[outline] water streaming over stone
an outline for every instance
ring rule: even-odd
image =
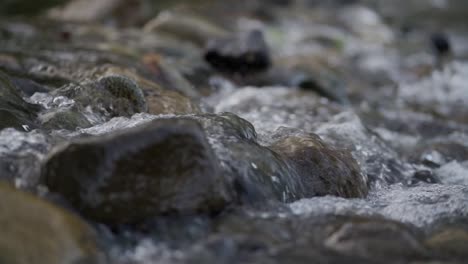
[[[9,230],[0,231],[0,263],[94,263],[98,264],[213,263],[466,263],[468,234],[468,36],[461,10],[468,11],[463,1],[324,1],[297,0],[281,1],[177,1],[99,1],[74,0],[41,12],[36,18],[0,17],[0,196],[8,197],[0,205],[0,220]],[[43,233],[37,233],[37,243],[27,238],[33,225],[43,226]],[[0,13],[10,12],[24,2],[0,4]],[[57,240],[50,244],[40,243],[50,237]],[[46,212],[55,222],[44,222]],[[39,255],[43,262],[30,262]]]

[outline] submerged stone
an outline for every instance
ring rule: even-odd
[[[112,225],[125,224],[138,224],[161,214],[187,214],[199,212],[217,212],[230,202],[230,195],[226,187],[226,183],[220,171],[218,162],[206,140],[205,135],[197,123],[189,120],[166,119],[153,121],[146,125],[113,134],[76,140],[57,150],[50,156],[43,166],[42,175],[43,182],[53,191],[61,194],[84,215],[90,219]]]
[[[101,264],[105,263],[105,259],[97,244],[95,231],[79,218],[55,206],[32,195],[15,189],[0,181],[0,220],[1,225],[0,248],[0,263],[17,264],[74,264],[78,263]]]

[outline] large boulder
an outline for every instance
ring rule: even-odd
[[[51,191],[62,194],[68,201],[84,215],[90,219],[112,225],[125,224],[139,224],[159,214],[187,214],[199,212],[213,213],[222,209],[230,200],[230,196],[216,159],[201,128],[194,120],[159,119],[142,126],[112,134],[75,140],[52,153],[45,163],[42,170],[42,179]]]

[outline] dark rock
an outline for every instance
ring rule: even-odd
[[[24,0],[4,0],[0,5],[0,14],[9,15],[17,15],[21,14],[26,15],[32,15],[37,14],[41,11],[52,6],[64,3],[64,0],[43,0],[32,3],[28,1]]]
[[[313,91],[318,94],[331,100],[338,102],[342,104],[349,104],[349,100],[347,96],[346,91],[344,86],[340,80],[335,78],[331,75],[326,73],[318,73],[316,76],[312,75],[305,75],[299,74],[293,82],[297,85],[293,85],[301,88],[301,89]]]
[[[431,44],[433,49],[437,56],[443,56],[447,55],[452,52],[450,51],[452,50],[450,41],[447,35],[442,32],[438,32],[431,35]]]
[[[220,211],[231,200],[224,177],[220,172],[218,162],[206,140],[205,135],[197,123],[191,120],[163,119],[119,133],[76,140],[54,152],[43,165],[42,176],[43,182],[53,191],[62,194],[70,203],[87,217],[96,221],[112,225],[125,224],[138,224],[160,214],[188,214],[198,212],[214,213]]]
[[[15,189],[0,181],[0,221],[2,225],[0,240],[0,263],[17,264],[35,263],[40,264],[74,264],[78,263],[101,264],[106,262],[104,256],[98,247],[94,230],[79,218],[55,206],[32,195]]]
[[[40,108],[39,106],[28,103],[21,97],[21,93],[6,74],[0,72],[0,129],[11,127],[23,130],[34,127],[36,115]]]
[[[254,30],[249,32],[238,35],[240,36],[223,39],[213,40],[208,45],[205,52],[205,60],[218,70],[222,72],[232,73],[244,75],[265,71],[270,67],[271,61],[268,46],[264,39],[262,31]]]
[[[411,180],[411,184],[416,184],[420,182],[429,183],[433,184],[436,183],[440,183],[440,181],[437,177],[437,176],[432,173],[432,171],[428,170],[419,170],[415,172],[412,179]]]
[[[362,174],[358,164],[349,151],[333,149],[325,144],[317,135],[310,133],[304,133],[293,129],[281,128],[277,132],[281,136],[269,147],[293,163],[305,185],[305,189],[309,190],[318,196],[331,195],[339,196],[348,198],[355,197],[365,197],[368,191],[367,182],[367,178]]]
[[[35,92],[44,93],[50,91],[47,89],[43,86],[33,81],[28,79],[19,78],[15,78],[12,80],[15,85],[20,88],[23,93],[28,96],[32,96]]]

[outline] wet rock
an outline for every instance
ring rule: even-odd
[[[468,258],[468,254],[466,250],[466,244],[468,241],[468,230],[466,229],[454,227],[447,227],[437,231],[432,234],[426,239],[425,244],[432,250],[436,252],[439,256],[443,258],[463,261]]]
[[[275,201],[290,202],[303,197],[312,196],[313,194],[305,189],[302,180],[290,163],[275,152],[268,148],[257,143],[255,130],[250,123],[233,114],[225,113],[219,116],[207,114],[192,117],[200,122],[207,133],[210,143],[221,162],[221,166],[226,177],[230,180],[235,191],[238,197],[239,202],[247,204],[254,204]]]
[[[432,171],[428,170],[419,170],[415,172],[412,179],[411,180],[411,184],[416,184],[420,182],[429,183],[433,184],[434,183],[440,183],[440,181],[437,176],[432,173]]]
[[[147,107],[146,103],[145,98],[141,89],[137,85],[134,81],[123,76],[107,76],[100,79],[99,83],[115,97],[118,98],[126,98],[131,102],[134,107],[136,112],[147,112]]]
[[[362,169],[369,179],[369,183],[386,184],[399,182],[410,177],[406,172],[409,171],[409,167],[399,160],[397,153],[386,144],[381,138],[366,127],[355,113],[351,112],[343,112],[333,117],[330,122],[325,122],[317,126],[314,132],[318,134],[324,141],[336,147],[346,149],[350,151],[358,162]]]
[[[437,56],[445,56],[452,52],[450,51],[452,50],[450,42],[448,36],[441,32],[438,32],[431,35],[431,44],[433,49]]]
[[[33,15],[37,14],[41,11],[52,6],[60,4],[66,1],[62,0],[50,0],[40,1],[32,3],[28,1],[16,0],[4,0],[0,5],[0,13],[6,15]]]
[[[0,129],[11,127],[23,130],[27,130],[35,126],[35,120],[37,113],[40,109],[40,107],[26,102],[21,96],[21,94],[17,87],[15,86],[7,75],[0,71]]]
[[[96,234],[87,224],[77,217],[49,203],[31,195],[15,189],[0,181],[0,194],[2,198],[0,202],[0,221],[2,225],[0,240],[0,263],[19,264],[35,263],[42,264],[69,264],[80,263],[101,264],[106,262],[104,256],[100,251],[96,241]]]
[[[287,218],[274,214],[252,214],[254,215],[240,217],[231,215],[222,220],[217,226],[217,232],[226,240],[232,240],[230,249],[234,251],[231,258],[256,259],[251,263],[265,262],[265,257],[269,256],[273,259],[264,263],[307,263],[312,259],[320,261],[335,263],[341,263],[351,260],[359,260],[359,263],[371,263],[385,259],[392,263],[393,262],[424,259],[431,255],[421,241],[423,236],[412,227],[394,221],[382,219],[378,217],[366,217],[327,215],[320,218],[314,217],[298,217],[285,214]],[[246,246],[241,248],[240,243]]]
[[[72,99],[80,104],[80,106],[74,109],[84,109],[87,107],[91,107],[94,111],[98,112],[104,116],[112,117],[117,116],[130,116],[136,113],[147,111],[147,106],[145,98],[141,89],[134,81],[124,76],[118,76],[113,75],[100,78],[98,81],[86,81],[79,84],[75,84],[71,83],[50,93],[55,97],[61,96]]]
[[[345,222],[334,231],[325,241],[326,246],[346,255],[358,256],[369,259],[380,260],[384,259],[389,260],[394,260],[423,259],[430,255],[419,240],[417,233],[409,227],[397,222],[384,220],[358,219],[355,221]]]
[[[82,112],[75,107],[72,107],[68,109],[60,109],[39,115],[39,119],[43,128],[52,130],[61,129],[74,130],[77,128],[86,128],[91,126],[91,123]]]
[[[357,163],[349,151],[333,149],[327,146],[316,134],[302,133],[292,129],[282,128],[277,132],[281,136],[269,147],[291,161],[295,166],[305,185],[306,190],[314,190],[317,196],[332,195],[350,198],[353,197],[365,197],[367,194],[367,180],[366,176],[362,174]]]
[[[102,70],[101,76],[111,76],[118,75],[125,76],[130,79],[135,81],[138,86],[143,90],[147,107],[148,113],[157,115],[162,114],[189,114],[201,112],[197,103],[188,96],[196,96],[196,92],[192,90],[193,88],[178,73],[174,73],[175,69],[169,69],[171,66],[166,65],[159,59],[155,62],[157,65],[153,64],[154,56],[151,61],[146,61],[146,63],[151,63],[152,66],[158,67],[156,70],[162,74],[162,78],[166,80],[161,84],[169,86],[168,89],[129,70],[113,66],[104,67]],[[140,98],[140,94],[138,93],[133,96],[136,98]],[[143,99],[137,99],[142,103]],[[147,60],[151,57],[145,57]]]
[[[47,88],[33,81],[28,79],[18,78],[14,78],[13,81],[16,86],[20,88],[23,93],[27,96],[32,96],[35,92],[42,93],[48,92]]]
[[[42,172],[43,181],[52,191],[62,194],[70,203],[87,217],[96,221],[112,225],[125,224],[138,224],[160,214],[188,214],[198,212],[216,212],[222,209],[231,199],[217,161],[206,141],[204,133],[196,122],[187,120],[167,119],[153,121],[146,125],[118,133],[77,140],[55,151],[44,164]]]
[[[313,91],[320,95],[330,99],[331,100],[336,101],[342,104],[349,104],[349,100],[347,96],[346,91],[343,84],[338,80],[328,74],[324,73],[319,73],[315,75],[300,75],[295,78],[297,79],[293,81],[297,83],[297,86],[303,89]]]
[[[144,27],[144,32],[156,32],[168,34],[178,39],[189,41],[201,47],[203,47],[209,39],[224,37],[227,33],[224,29],[215,24],[211,23],[203,18],[192,14],[170,11],[166,11],[161,13],[155,18],[147,23]]]
[[[383,44],[387,43],[391,43],[394,39],[394,35],[390,28],[385,25],[382,20],[380,16],[373,10],[363,5],[355,4],[357,5],[345,6],[339,13],[339,19],[344,25],[350,29],[361,38],[366,41]]]
[[[468,147],[458,143],[459,142],[451,141],[440,142],[434,141],[430,141],[426,143],[416,147],[413,152],[410,159],[417,162],[421,162],[426,165],[434,167],[438,167],[452,161],[463,161],[468,160]]]
[[[254,30],[249,32],[243,33],[238,36],[224,39],[212,40],[207,46],[205,53],[205,60],[209,63],[216,69],[222,72],[234,73],[244,75],[265,71],[270,67],[271,63],[269,49],[261,31],[257,30]]]
[[[93,1],[87,0],[75,0],[69,1],[65,5],[51,9],[48,13],[48,17],[54,19],[59,20],[81,22],[89,22],[91,21],[96,22],[103,21],[107,22],[111,21],[114,22],[119,22],[120,24],[129,25],[136,22],[141,14],[141,6],[144,1],[134,0],[130,1],[114,0]],[[130,11],[134,13],[133,17],[129,16]]]
[[[178,114],[176,115],[185,114],[193,114],[201,112],[200,108],[194,101],[187,97],[175,91],[165,90],[160,91],[156,90],[151,90],[153,91],[148,91],[146,98],[148,105],[148,113],[157,115],[160,114]]]

